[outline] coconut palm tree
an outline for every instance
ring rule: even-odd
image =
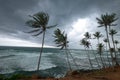
[[[99,38],[103,37],[103,35],[99,32],[96,32],[93,34],[96,39],[98,40],[98,45],[100,42],[99,43]]]
[[[90,58],[89,51],[90,46],[90,42],[85,39],[87,38],[82,38],[84,39],[80,40],[80,44],[84,46],[86,52],[87,58],[88,56],[89,63],[92,69],[93,69],[93,66]]]
[[[107,47],[108,39],[105,38],[103,41],[105,42],[106,46],[106,52],[107,50]],[[108,55],[109,56],[108,51],[107,53],[107,58],[109,63],[109,67],[111,65],[109,59]]]
[[[80,45],[83,45],[86,50],[86,39],[84,37],[81,41],[80,39]]]
[[[115,34],[117,34],[117,31],[113,29],[111,29],[109,34],[111,35],[113,45],[115,52],[114,51],[115,55],[115,61],[117,57],[117,55],[115,48],[114,37]],[[116,65],[118,65],[118,62],[116,60]]]
[[[110,31],[110,26],[115,26],[117,25],[113,23],[118,19],[114,17],[116,16],[114,13],[110,14],[106,14],[108,13],[104,14],[105,15],[102,14],[100,18],[96,18],[98,22],[99,26],[97,27],[105,27],[106,35],[107,36],[109,49],[111,49],[110,40],[109,39],[108,28],[108,26]],[[113,55],[114,54],[110,53],[111,54],[112,62],[113,64],[114,62]]]
[[[101,43],[100,42],[97,46],[97,50],[100,56],[101,61],[103,66],[104,69],[105,67],[105,63],[104,65],[103,59],[101,55],[102,55],[104,49],[104,45]]]
[[[47,13],[43,12],[39,12],[31,16],[30,14],[30,18],[32,18],[26,22],[27,25],[34,29],[34,30],[27,32],[30,33],[34,33],[33,36],[38,36],[42,34],[43,34],[42,43],[42,48],[41,46],[40,54],[38,62],[37,71],[39,70],[41,59],[42,54],[43,50],[45,36],[46,30],[52,28],[56,26],[57,25],[48,26],[49,19],[49,15]]]
[[[60,29],[56,29],[54,32],[55,41],[54,39],[54,41],[57,45],[57,47],[61,47],[61,49],[65,49],[65,53],[66,53],[67,60],[69,67],[70,70],[72,70],[70,63],[68,54],[67,49],[69,41],[67,41],[67,34],[63,34],[65,33],[63,31],[62,33]]]
[[[114,53],[115,51],[114,47],[113,49],[112,47],[110,50],[111,53]],[[114,57],[114,59],[115,59],[115,58]]]
[[[88,32],[87,32],[84,34],[85,38],[84,39],[88,40],[90,44],[91,34]],[[96,62],[97,62],[99,68],[99,63],[97,59],[96,55],[93,50],[91,43],[90,46],[92,48],[93,54],[95,57]],[[88,48],[89,50],[89,47]],[[88,51],[88,53],[89,53],[89,52]]]
[[[108,39],[106,38],[104,39],[103,40],[106,45],[106,49],[107,51],[107,47]]]
[[[118,40],[114,40],[115,45],[116,45],[116,50],[118,47],[117,46],[119,43],[119,41]]]
[[[85,38],[86,39],[91,39],[91,34],[88,32],[87,32],[84,34]]]
[[[117,31],[113,29],[111,29],[109,34],[111,35],[113,46],[115,50],[115,46],[114,35],[117,34]]]

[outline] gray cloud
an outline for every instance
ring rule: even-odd
[[[102,14],[107,12],[112,13],[112,12],[117,13],[117,16],[120,16],[119,7],[120,1],[118,0],[112,1],[114,0],[11,0],[0,0],[0,35],[4,34],[8,36],[12,36],[25,40],[28,40],[32,42],[40,43],[41,36],[37,37],[33,37],[29,34],[24,33],[24,31],[29,31],[30,29],[29,27],[25,26],[25,22],[29,19],[28,15],[31,15],[40,11],[44,11],[48,13],[50,16],[50,20],[49,25],[56,24],[58,24],[58,27],[67,32],[69,31],[74,21],[77,21],[77,19],[82,18],[90,18],[91,15],[96,13],[98,16]],[[53,42],[54,41],[52,36],[53,34],[54,28],[53,30],[47,31],[46,40],[46,45],[54,45]],[[90,31],[93,31],[96,26],[97,25],[92,25],[92,28],[91,26]],[[75,42],[71,42],[71,45],[75,44],[77,41],[74,43]],[[119,30],[120,30],[120,28],[119,27],[115,27]],[[120,23],[120,20],[117,22]],[[96,17],[97,16],[93,17],[96,18]],[[75,40],[70,40],[73,41]],[[119,24],[117,25],[119,26]],[[26,38],[27,36],[27,39]]]

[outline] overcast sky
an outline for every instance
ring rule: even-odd
[[[101,14],[110,13],[116,13],[118,18],[120,15],[120,0],[0,0],[0,45],[5,46],[41,46],[41,41],[42,35],[37,37],[34,37],[24,32],[31,30],[31,28],[25,25],[25,22],[30,19],[28,15],[32,15],[38,12],[43,11],[48,13],[50,17],[49,25],[51,25],[58,24],[57,28],[58,28],[65,31],[68,35],[68,40],[70,41],[69,46],[70,44],[70,48],[82,48],[79,42],[82,37],[83,39],[83,34],[88,31],[89,32],[92,34],[96,31],[101,31],[104,35],[104,28],[97,28],[98,24],[97,25],[96,17],[100,17]],[[49,30],[48,30],[46,35],[45,42],[45,46],[56,46],[53,41],[54,41],[53,34],[53,32],[56,28],[53,29]],[[116,23],[118,24],[115,28],[119,33],[120,27],[120,21],[119,19]],[[115,38],[119,40],[120,37],[118,36]],[[96,40],[92,41],[95,42],[96,42]]]

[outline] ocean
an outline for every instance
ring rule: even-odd
[[[6,74],[19,73],[32,74],[36,71],[37,67],[38,59],[40,51],[40,48],[30,47],[13,47],[1,46],[0,49],[0,74]],[[51,76],[60,77],[65,75],[69,68],[66,60],[66,55],[64,50],[61,50],[57,48],[44,48],[41,61],[40,69],[39,73],[44,76]],[[74,62],[71,57],[69,55],[70,60],[70,64],[71,64],[73,70],[80,69],[80,70],[82,69],[84,70],[91,69],[87,55],[85,50],[75,49],[70,49],[72,55],[73,55],[74,58]],[[95,57],[93,54],[96,54],[97,59],[99,59],[100,58],[96,51],[88,51],[92,54],[89,54],[93,65],[94,69],[98,69],[99,68],[96,62]],[[107,56],[106,53],[108,52],[104,52],[102,57],[104,58],[104,63],[108,64]],[[74,63],[75,60],[77,67],[76,66]],[[109,57],[110,59],[110,54]],[[100,65],[102,65],[101,63]]]

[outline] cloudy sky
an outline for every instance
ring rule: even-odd
[[[80,39],[83,38],[83,34],[88,31],[92,34],[96,31],[101,31],[104,35],[104,28],[97,28],[98,24],[97,25],[96,17],[100,17],[101,14],[110,13],[116,13],[118,18],[120,15],[120,0],[0,0],[0,45],[3,46],[39,46],[41,45],[41,41],[42,35],[37,37],[34,37],[27,33],[24,33],[31,30],[31,28],[25,25],[25,23],[29,18],[28,14],[29,15],[32,15],[38,12],[43,11],[48,13],[50,17],[49,25],[52,25],[57,24],[59,25],[55,28],[47,31],[46,37],[45,40],[45,46],[47,47],[52,46],[56,46],[54,43],[53,32],[56,28],[60,28],[60,29],[65,31],[68,35],[68,39],[70,42],[69,44],[71,48],[82,48],[79,44]],[[116,23],[118,24],[115,28],[118,32],[118,36],[116,36],[116,39],[119,39],[120,21],[119,19]],[[92,41],[95,42],[96,42],[96,40]]]

